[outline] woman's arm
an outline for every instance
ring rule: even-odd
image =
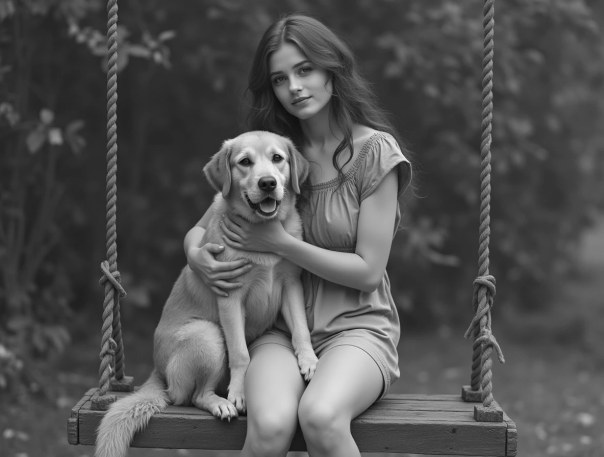
[[[184,241],[184,251],[188,256],[189,249],[194,248],[199,248],[202,240],[205,233],[208,221],[213,217],[213,205],[210,205],[202,217],[195,226],[190,229],[185,236]]]
[[[398,176],[394,170],[388,173],[373,193],[361,203],[357,232],[357,245],[354,253],[343,253],[318,247],[300,240],[288,234],[279,223],[262,224],[260,230],[252,224],[243,224],[239,226],[227,221],[226,225],[227,241],[235,247],[259,251],[269,251],[274,252],[307,270],[329,281],[367,292],[374,290],[380,283],[385,271],[392,243],[397,204]]]
[[[357,231],[357,241],[355,253],[343,253],[320,248],[308,243],[303,243],[291,236],[288,241],[282,248],[280,254],[301,267],[327,280],[353,288],[368,292],[377,288],[384,274],[391,248],[396,213],[397,197],[397,175],[395,171],[391,171],[383,180],[375,191],[361,203]]]
[[[216,260],[215,256],[224,250],[224,246],[213,243],[206,243],[202,245],[203,237],[205,233],[208,221],[213,217],[213,206],[210,207],[196,225],[189,230],[186,235],[184,241],[184,248],[188,265],[204,283],[210,287],[217,294],[223,296],[228,296],[228,290],[234,290],[243,284],[232,281],[249,270],[252,266],[245,259],[223,262]]]

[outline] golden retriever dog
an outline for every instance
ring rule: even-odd
[[[217,256],[218,260],[226,261],[244,258],[249,259],[255,266],[240,277],[241,287],[230,291],[228,297],[218,296],[187,266],[182,270],[166,302],[154,335],[154,370],[140,389],[112,404],[99,426],[96,443],[96,457],[124,457],[135,433],[145,427],[153,415],[170,405],[193,405],[223,419],[229,419],[245,412],[244,377],[250,360],[247,345],[273,325],[280,311],[292,334],[292,342],[302,376],[309,381],[316,369],[317,359],[312,347],[305,313],[299,267],[274,254],[236,250],[225,244],[225,249]],[[289,139],[265,131],[252,131],[226,141],[204,168],[205,176],[217,192],[211,207],[211,216],[202,243],[224,244],[221,221],[224,217],[237,215],[257,225],[277,219],[287,231],[298,238],[302,236],[301,220],[295,208],[296,195],[300,193],[300,185],[308,175],[308,164]],[[228,398],[219,396],[220,388],[228,385]]]

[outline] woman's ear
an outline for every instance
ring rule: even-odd
[[[227,197],[230,191],[232,178],[229,163],[232,150],[232,140],[226,140],[219,151],[213,155],[210,161],[204,166],[203,170],[207,180],[214,189],[219,192],[222,192],[223,197]]]
[[[296,148],[291,140],[286,139],[287,146],[290,158],[290,174],[291,186],[296,194],[301,194],[300,185],[307,179],[309,171],[309,163]]]

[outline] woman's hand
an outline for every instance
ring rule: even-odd
[[[186,253],[188,265],[204,283],[210,287],[213,292],[221,296],[228,296],[228,291],[239,287],[243,284],[236,281],[237,278],[251,269],[252,265],[248,260],[244,259],[223,262],[216,260],[215,256],[223,251],[224,247],[217,244],[208,243],[200,247],[191,247]]]
[[[286,238],[287,234],[280,221],[275,220],[259,224],[252,224],[238,216],[236,219],[226,218],[221,222],[225,237],[225,242],[230,246],[237,249],[259,252],[267,252],[279,254],[279,249]]]

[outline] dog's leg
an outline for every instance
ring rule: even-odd
[[[216,394],[216,390],[221,381],[226,374],[226,354],[223,353],[223,360],[221,360],[219,366],[214,368],[212,371],[206,373],[207,378],[200,380],[199,384],[193,396],[193,404],[197,407],[208,411],[216,417],[230,421],[230,419],[238,416],[238,411],[232,402]]]
[[[310,380],[314,374],[318,361],[312,345],[305,311],[302,286],[300,280],[290,280],[284,284],[282,313],[289,329],[292,335],[292,343],[298,362],[301,373],[306,381]]]
[[[222,419],[230,419],[237,416],[237,411],[232,403],[216,394],[216,388],[226,374],[226,355],[224,339],[220,328],[214,323],[203,320],[194,320],[178,330],[177,336],[179,343],[166,368],[167,389],[169,397],[175,405],[180,405],[192,403],[199,408],[205,410]]]
[[[220,319],[220,323],[223,329],[224,335],[226,341],[230,373],[230,380],[228,388],[228,400],[234,404],[238,411],[244,413],[246,410],[244,391],[244,379],[250,360],[245,337],[245,319],[242,302],[240,298],[232,294],[228,297],[218,297],[218,307]]]

